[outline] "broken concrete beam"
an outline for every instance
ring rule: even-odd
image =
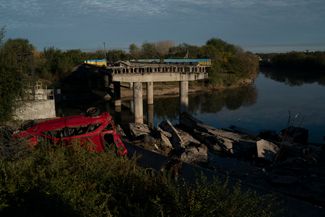
[[[241,134],[233,132],[220,129],[214,129],[209,131],[210,134],[221,138],[225,138],[230,139],[234,141],[249,140],[251,140],[250,137],[244,134]]]
[[[190,115],[191,114],[186,113],[182,113],[181,116],[181,120],[180,118],[181,125],[192,131],[196,130],[200,132],[208,133],[212,135],[230,139],[235,141],[239,141],[240,140],[245,139],[245,140],[250,138],[248,135],[244,134],[237,133],[235,132],[218,129],[208,125],[202,124],[204,123]]]
[[[170,141],[174,148],[181,148],[183,143],[182,139],[177,130],[170,122],[171,121],[165,120],[159,124],[159,126],[162,130],[166,131],[171,134]]]
[[[222,151],[227,154],[231,154],[237,157],[244,158],[251,158],[257,155],[256,150],[256,141],[247,138],[239,134],[222,130],[216,129],[213,132],[213,134],[209,133],[200,132],[195,129],[193,133],[194,137],[204,144],[205,144],[211,149],[218,152]]]
[[[160,134],[161,144],[163,147],[167,147],[171,149],[173,148],[173,147],[169,139],[165,134],[161,133]]]
[[[129,125],[130,131],[132,136],[137,137],[144,136],[150,134],[150,130],[148,126],[149,125],[137,123],[129,123]]]
[[[182,142],[181,146],[184,147],[188,146],[190,144],[200,145],[201,143],[190,135],[190,134],[186,132],[179,129],[177,129],[180,136],[182,140]]]
[[[190,163],[204,163],[208,162],[208,148],[204,145],[201,145],[197,146],[193,146],[187,147],[183,153],[181,155],[180,159],[185,162]]]
[[[224,141],[221,140],[216,137],[209,134],[208,133],[200,132],[196,130],[194,130],[192,134],[193,136],[203,144],[207,145],[210,150],[218,152],[225,151],[226,151],[226,147],[223,144]]]
[[[215,128],[204,124],[199,120],[186,113],[181,113],[181,124],[187,129],[191,130],[194,137],[203,143],[207,145],[210,149],[218,151],[221,150],[227,154],[231,154],[239,158],[251,159],[257,155],[256,146],[256,140],[251,138],[251,136],[230,131]]]
[[[172,136],[172,134],[168,132],[163,130],[159,127],[157,127],[157,131],[160,133],[165,135],[166,137],[171,138]]]
[[[250,138],[249,136],[236,133],[224,130],[212,128],[208,129],[208,134],[213,136],[217,138],[218,145],[223,149],[226,153],[234,155],[236,157],[250,159],[257,155],[256,150],[256,141],[251,139]]]
[[[257,154],[258,158],[262,158],[268,161],[273,161],[275,158],[280,149],[277,145],[273,143],[263,139],[260,140],[256,142],[257,150]]]

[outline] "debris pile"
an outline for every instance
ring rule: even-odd
[[[166,120],[160,123],[156,129],[150,129],[146,124],[130,124],[130,131],[133,138],[138,140],[137,144],[146,149],[168,156],[177,161],[200,165],[210,169],[242,179],[252,184],[261,186],[269,189],[308,200],[316,203],[325,206],[325,149],[320,145],[313,145],[308,143],[308,130],[302,128],[290,126],[279,133],[268,131],[261,132],[257,135],[250,134],[239,128],[235,127],[231,127],[231,129],[218,129],[207,125],[186,113],[182,113],[180,119],[180,124],[175,126],[170,121]]]

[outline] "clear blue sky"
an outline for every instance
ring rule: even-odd
[[[146,41],[172,40],[178,43],[183,42],[192,44],[203,45],[209,38],[217,37],[252,51],[262,51],[317,50],[325,50],[325,0],[0,0],[0,26],[5,25],[7,30],[7,38],[27,38],[39,49],[51,46],[63,49],[101,49],[105,41],[107,48],[127,48],[130,43],[140,44]]]

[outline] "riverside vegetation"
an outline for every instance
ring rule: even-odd
[[[325,52],[318,51],[316,52],[297,52],[281,53],[261,54],[258,55],[262,58],[261,65],[268,76],[276,80],[282,81],[286,80],[290,85],[300,85],[304,83],[311,83],[316,82],[321,85],[325,85]]]
[[[97,153],[91,153],[77,145],[66,147],[54,146],[43,144],[32,150],[21,148],[23,144],[9,141],[11,145],[8,152],[8,145],[2,141],[0,145],[0,216],[7,216],[122,216],[222,216],[226,217],[245,216],[267,217],[275,215],[274,198],[257,195],[252,192],[240,190],[240,185],[231,187],[217,180],[210,182],[201,177],[196,182],[191,184],[181,181],[175,182],[168,173],[159,173],[139,167],[136,163],[137,157],[129,159],[114,156],[113,152]]]
[[[197,46],[186,44],[175,45],[172,41],[162,41],[153,43],[145,42],[139,47],[133,43],[129,47],[129,53],[122,50],[99,50],[92,52],[84,52],[78,49],[65,51],[52,47],[46,48],[42,51],[38,51],[27,39],[11,39],[5,40],[5,28],[0,28],[0,101],[2,102],[0,108],[0,121],[5,121],[9,119],[15,104],[16,98],[22,95],[26,85],[33,85],[33,82],[40,79],[46,84],[54,86],[58,86],[60,81],[71,73],[76,65],[81,64],[84,60],[98,58],[106,58],[111,63],[118,60],[127,60],[145,58],[211,58],[212,62],[212,67],[209,73],[209,81],[208,85],[213,88],[233,87],[244,84],[254,79],[258,71],[258,57],[220,39],[214,38],[207,41],[205,45],[201,46]]]
[[[289,69],[294,70],[299,72],[302,71],[306,71],[306,70],[318,72],[323,71],[325,70],[325,52],[318,51],[316,52],[311,52],[308,51],[304,52],[297,52],[281,53],[259,54],[259,56],[263,59],[262,64],[263,65],[281,69]]]
[[[59,146],[54,147],[48,144],[44,144],[31,150],[23,143],[18,143],[0,133],[0,216],[139,216],[266,216],[274,216],[274,203],[267,197],[262,197],[252,192],[240,190],[240,185],[232,187],[217,180],[208,183],[204,178],[198,178],[196,183],[190,184],[181,181],[175,182],[168,173],[159,173],[139,167],[136,163],[136,156],[130,159],[117,157],[110,152],[100,153],[90,153],[84,148],[80,148],[77,144],[68,148]],[[169,46],[166,53],[166,43],[144,43],[140,49],[131,44],[129,53],[114,50],[86,53],[79,50],[62,51],[55,48],[47,48],[40,52],[26,39],[12,39],[4,40],[5,29],[1,28],[0,36],[0,124],[11,119],[12,112],[16,105],[16,99],[24,95],[24,89],[37,80],[42,79],[53,85],[71,72],[74,66],[86,59],[107,57],[111,62],[114,58],[121,59],[141,58],[150,57],[183,57],[187,53],[192,57],[208,57],[213,59],[214,74],[223,74],[221,79],[211,80],[217,84],[229,82],[225,79],[244,76],[247,72],[249,76],[254,71],[246,68],[239,72],[241,64],[230,66],[231,64],[244,63],[245,52],[219,39],[211,39],[206,45],[199,47],[184,44],[177,46]],[[254,55],[247,54],[254,59]],[[255,69],[256,64],[250,66]]]

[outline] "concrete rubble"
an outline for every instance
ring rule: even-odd
[[[132,136],[137,137],[143,136],[148,134],[150,133],[150,129],[149,129],[148,125],[144,124],[134,123],[129,123],[129,128],[132,135]]]
[[[175,126],[168,120],[162,121],[157,128],[152,129],[145,125],[137,126],[130,124],[131,136],[136,137],[151,138],[149,144],[142,144],[149,139],[143,139],[139,144],[145,148],[163,155],[168,156],[176,162],[184,162],[199,165],[209,169],[233,176],[249,182],[255,185],[293,196],[306,199],[308,201],[312,201],[325,206],[325,150],[324,146],[316,146],[308,143],[308,131],[302,128],[290,127],[283,129],[279,135],[272,131],[265,131],[257,135],[249,134],[245,133],[243,129],[235,127],[231,129],[218,129],[207,125],[186,113],[182,113],[180,119],[180,124]]]
[[[258,158],[262,158],[268,161],[274,161],[276,156],[280,149],[278,146],[271,142],[263,139],[256,141],[257,152],[257,156]]]
[[[183,146],[184,146],[183,141],[179,133],[175,128],[170,122],[171,121],[165,120],[159,124],[159,126],[161,129],[161,130],[166,132],[170,134],[171,136],[169,139],[171,143],[174,148],[179,148]]]

